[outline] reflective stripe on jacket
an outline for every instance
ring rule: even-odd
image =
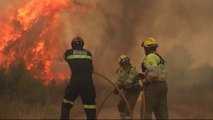
[[[91,75],[93,72],[92,55],[90,51],[83,49],[68,49],[70,50],[66,50],[66,52],[64,54],[64,59],[66,60],[69,65],[70,69],[71,69],[72,77],[82,77],[87,76],[85,77],[91,76]]]

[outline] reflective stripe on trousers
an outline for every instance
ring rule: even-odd
[[[96,105],[92,104],[94,105],[83,105],[85,109],[96,109]]]
[[[74,105],[74,102],[72,101],[70,101],[64,98],[63,101],[63,103]]]

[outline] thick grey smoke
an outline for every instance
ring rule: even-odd
[[[139,70],[140,62],[144,59],[143,50],[140,46],[142,40],[149,36],[152,36],[156,38],[159,44],[159,52],[165,57],[168,52],[175,46],[181,46],[192,56],[192,63],[189,67],[191,68],[200,66],[206,63],[213,64],[212,61],[213,57],[210,55],[211,47],[211,42],[213,27],[213,17],[211,12],[213,9],[212,5],[213,1],[211,0],[180,0],[176,1],[166,0],[154,0],[150,1],[146,0],[97,0],[95,3],[95,9],[89,1],[88,2],[91,6],[88,12],[81,14],[73,14],[67,13],[65,19],[62,20],[69,26],[65,28],[67,32],[65,36],[69,46],[70,39],[77,34],[81,34],[85,39],[86,47],[92,50],[95,60],[95,65],[97,70],[109,75],[113,74],[117,66],[117,59],[120,54],[126,54],[131,57],[133,63]],[[184,58],[176,62],[184,63],[185,62]]]

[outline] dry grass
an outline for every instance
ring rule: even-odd
[[[190,88],[185,90],[183,89],[181,90],[179,89],[171,91],[169,95],[169,108],[171,112],[170,118],[179,119],[212,119],[213,117],[213,104],[211,101],[213,100],[213,96],[212,95],[211,90],[201,90],[194,88]],[[174,116],[172,115],[175,114]]]
[[[59,119],[60,115],[61,103],[63,96],[64,89],[67,84],[59,85],[52,84],[51,86],[44,86],[38,82],[32,79],[30,75],[22,75],[20,80],[15,79],[16,75],[13,79],[9,73],[8,77],[2,74],[1,78],[4,77],[4,80],[1,79],[0,84],[0,119]],[[213,119],[213,104],[212,102],[213,98],[212,94],[213,86],[204,82],[201,84],[192,86],[187,85],[168,83],[169,88],[168,99],[169,113],[170,119]],[[100,114],[99,118],[104,119],[108,119],[119,118],[119,114],[117,110],[118,97],[113,95],[109,99],[103,108]],[[97,106],[99,107],[104,98],[113,88],[107,84],[99,83],[95,83],[97,95]],[[76,104],[71,112],[71,118],[80,119],[85,119],[86,117],[82,105],[81,100],[77,98]],[[138,101],[134,111],[134,117],[139,119],[140,105],[140,101]],[[209,78],[205,81],[210,80]],[[16,70],[13,71],[16,73]]]
[[[169,115],[171,119],[209,119],[213,118],[213,106],[211,102],[213,99],[213,97],[210,95],[213,94],[209,91],[204,94],[194,94],[188,95],[190,94],[185,91],[186,92],[171,91],[169,95],[168,103],[169,107]],[[27,103],[25,103],[21,101],[12,100],[5,96],[1,97],[0,104],[0,108],[4,108],[5,109],[0,109],[0,119],[58,119],[60,115],[60,109],[61,105],[60,102],[55,103],[47,102],[44,104],[37,104],[31,105]],[[99,118],[103,119],[107,119],[119,118],[119,114],[116,107],[117,100],[112,98],[111,97],[104,107],[101,112]],[[72,119],[73,118],[79,119],[86,118],[85,114],[80,100],[77,100],[75,105],[71,112]],[[135,118],[139,118],[140,105],[140,101],[138,101],[134,113]],[[112,106],[111,102],[113,102],[114,100],[114,106]],[[172,94],[175,92],[177,94]]]

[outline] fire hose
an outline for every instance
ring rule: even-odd
[[[141,92],[141,102],[140,115],[140,119],[145,119],[144,115],[145,117],[145,94],[143,89]]]
[[[103,106],[107,100],[112,94],[114,91],[113,89],[104,99],[102,103],[97,111],[97,119],[98,117],[100,112]]]
[[[117,89],[119,93],[125,102],[127,106],[127,108],[130,114],[132,120],[133,118],[133,113],[131,109],[127,99],[125,95],[123,93],[111,80],[104,76],[96,72],[93,72],[94,74],[102,78],[108,82],[115,88],[116,88],[116,91]],[[112,90],[105,98],[100,107],[97,111],[96,119],[97,118],[98,118],[100,112],[103,106],[106,101],[111,95],[113,92]]]

